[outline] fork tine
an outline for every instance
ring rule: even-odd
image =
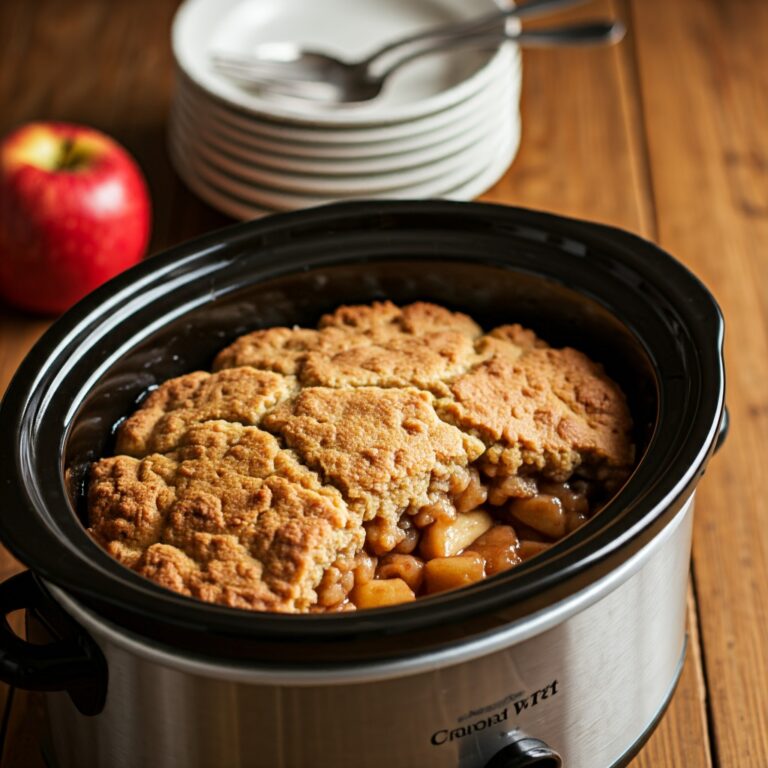
[[[338,90],[331,84],[318,81],[308,81],[288,78],[262,73],[256,73],[250,68],[225,64],[218,62],[216,68],[222,73],[246,83],[248,86],[282,95],[305,99],[325,101],[334,101],[338,96]]]
[[[211,56],[211,62],[216,69],[227,69],[232,71],[237,70],[253,74],[256,77],[300,79],[307,80],[307,69],[297,67],[294,62],[273,61],[249,57],[217,54]]]

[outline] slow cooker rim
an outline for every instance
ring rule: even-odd
[[[253,235],[256,230],[263,234],[290,227],[295,223],[330,222],[340,219],[370,216],[391,217],[401,213],[413,214],[422,211],[431,215],[441,214],[519,219],[547,230],[558,229],[581,232],[591,241],[605,237],[635,249],[640,244],[669,260],[689,288],[699,286],[700,297],[709,312],[715,339],[716,377],[721,385],[711,395],[705,409],[710,415],[708,419],[699,419],[704,428],[697,456],[667,495],[672,496],[695,481],[711,451],[722,411],[722,362],[719,356],[721,333],[719,310],[706,289],[681,265],[650,243],[620,230],[527,210],[480,204],[437,202],[378,202],[372,203],[346,203],[274,217],[267,221],[237,225],[176,248],[139,266],[98,291],[68,313],[41,339],[12,382],[0,413],[0,423],[13,422],[11,411],[30,382],[30,373],[39,368],[49,353],[81,323],[109,311],[123,298],[167,274],[175,272]],[[267,624],[283,626],[279,631],[306,634],[309,626],[317,629],[325,625],[358,624],[351,634],[373,632],[397,618],[401,625],[408,608],[383,609],[350,616],[314,616],[310,617],[252,614],[202,603],[167,592],[147,583],[146,593],[151,593],[151,599],[163,605],[164,618],[168,619],[167,611],[172,607],[172,620],[178,625],[196,625],[200,614],[221,614],[225,620],[233,619],[226,631],[234,631],[234,622],[248,625],[240,629],[252,634],[264,632]],[[465,603],[485,588],[501,586],[488,582],[455,594],[419,602],[419,613],[424,614],[441,605],[443,621],[457,602]],[[22,560],[35,560],[19,540],[8,535],[5,515],[1,515],[0,526],[6,540]],[[82,596],[83,583],[74,586],[55,572],[38,563],[37,569],[48,579]],[[656,508],[648,511],[621,544],[625,547],[658,516]],[[13,473],[0,469],[1,483],[10,489],[14,483]],[[554,581],[575,575],[561,570]],[[123,598],[135,592],[135,585],[130,585],[130,592],[120,591]],[[314,640],[320,639],[322,632],[308,631]],[[40,497],[31,499],[33,505],[45,503]],[[147,613],[145,604],[131,608]],[[122,572],[131,573],[115,562],[110,562]],[[20,424],[10,434],[17,434]],[[581,571],[588,565],[581,561]]]
[[[257,659],[223,659],[200,653],[178,654],[177,649],[167,643],[147,642],[135,631],[126,635],[124,628],[109,621],[55,585],[43,584],[50,596],[87,629],[92,625],[109,637],[114,644],[148,659],[192,674],[205,674],[218,679],[249,680],[263,684],[293,685],[342,684],[369,682],[414,675],[439,667],[446,667],[468,662],[515,644],[527,641],[559,625],[598,602],[644,568],[648,561],[666,544],[693,511],[690,507],[694,500],[690,496],[660,533],[617,567],[583,589],[544,609],[494,629],[485,634],[448,645],[395,657],[368,659],[358,662],[343,659],[336,664],[310,659],[303,664],[267,662]]]

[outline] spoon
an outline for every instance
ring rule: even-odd
[[[502,9],[469,20],[436,26],[390,41],[360,61],[348,62],[322,52],[305,49],[299,44],[290,42],[260,44],[248,57],[218,52],[212,55],[212,62],[215,69],[230,77],[266,87],[271,83],[271,90],[282,90],[275,81],[295,80],[308,83],[317,81],[322,87],[315,89],[302,89],[302,95],[289,88],[289,95],[343,102],[356,99],[345,98],[343,92],[351,93],[338,86],[348,81],[361,82],[377,71],[381,72],[393,64],[392,57],[401,51],[413,50],[414,45],[425,41],[500,30],[504,20],[511,18],[523,19],[532,18],[586,2],[588,0],[530,0],[524,4]]]
[[[371,66],[382,57],[383,49],[367,59],[357,63],[347,63],[325,54],[303,50],[295,44],[269,44],[258,46],[253,56],[240,56],[217,54],[212,57],[214,67],[224,75],[264,90],[286,96],[340,104],[369,101],[379,94],[389,76],[404,65],[418,58],[440,51],[467,48],[494,48],[507,40],[526,47],[547,46],[572,46],[617,43],[625,34],[625,26],[619,21],[598,21],[548,28],[510,32],[503,29],[487,30],[468,34],[465,29],[459,34],[445,36],[403,55],[375,73]],[[536,5],[561,3],[565,0],[540,0]],[[388,46],[388,53],[404,45],[404,40]],[[535,4],[531,1],[519,10]],[[497,23],[501,16],[494,14]],[[280,58],[281,52],[289,58]]]

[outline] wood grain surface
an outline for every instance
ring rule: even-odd
[[[661,724],[631,765],[635,768],[706,767],[764,768],[768,763],[768,496],[761,487],[763,466],[768,456],[768,59],[768,3],[755,0],[602,0],[562,18],[614,14],[628,20],[628,39],[613,49],[526,52],[524,60],[523,138],[519,154],[506,176],[481,199],[547,210],[621,226],[656,241],[680,258],[704,280],[722,304],[727,323],[728,402],[733,424],[725,447],[712,463],[698,491],[694,537],[693,580],[689,598],[689,650],[679,687]],[[30,119],[61,119],[88,123],[111,133],[136,155],[148,178],[156,213],[151,250],[161,249],[229,222],[188,192],[171,170],[165,147],[165,123],[173,79],[168,30],[177,3],[172,0],[37,0],[3,0],[0,8],[0,134]],[[16,768],[41,768],[42,712],[39,695],[15,692],[1,765]],[[0,307],[0,392],[21,360],[47,323]],[[0,550],[0,580],[21,567]],[[0,705],[7,691],[0,685]]]

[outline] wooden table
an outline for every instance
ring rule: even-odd
[[[690,646],[682,678],[666,716],[632,766],[638,768],[721,766],[764,768],[768,765],[768,496],[763,486],[768,428],[768,21],[768,3],[757,0],[601,0],[577,15],[612,13],[628,20],[629,39],[614,49],[528,52],[524,58],[523,141],[510,172],[482,199],[543,209],[621,226],[655,241],[685,262],[706,282],[721,303],[727,322],[728,400],[733,425],[725,448],[714,460],[698,491],[689,610]],[[2,1],[0,10],[0,133],[30,119],[64,119],[92,124],[116,136],[137,156],[149,179],[155,210],[153,252],[229,222],[187,192],[171,170],[165,147],[165,123],[173,76],[168,34],[175,0]],[[39,767],[40,704],[36,696],[15,692],[2,766]],[[47,322],[0,309],[0,391]],[[5,552],[0,554],[0,578],[20,568]]]

